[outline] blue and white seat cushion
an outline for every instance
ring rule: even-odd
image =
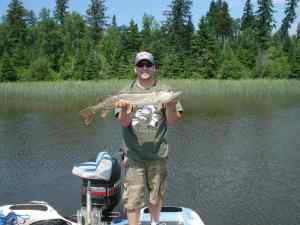
[[[73,167],[72,174],[86,179],[99,179],[107,181],[110,180],[112,171],[112,158],[110,154],[106,152],[100,152],[97,156],[96,161],[91,161],[78,164]]]

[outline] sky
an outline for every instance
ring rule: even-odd
[[[165,20],[164,11],[167,10],[172,0],[106,0],[108,22],[111,22],[111,18],[115,13],[118,25],[129,25],[130,20],[133,19],[141,27],[142,18],[145,13],[153,16],[159,22]],[[41,9],[45,7],[53,11],[55,7],[55,0],[22,0],[24,7],[28,10],[33,10],[38,15]],[[195,26],[198,24],[200,18],[208,12],[210,0],[193,0],[192,14],[193,18],[193,22]],[[229,7],[231,16],[234,18],[240,18],[243,12],[244,5],[246,0],[227,0]],[[68,11],[76,11],[83,15],[84,15],[88,7],[90,0],[69,0],[69,7]],[[273,0],[274,8],[275,12],[274,17],[278,29],[284,16],[285,0]],[[0,16],[5,15],[10,0],[0,0]],[[292,34],[296,33],[297,25],[300,21],[300,5],[299,3],[296,13],[297,13],[297,17],[290,31]],[[252,4],[254,5],[254,10],[256,10],[256,4],[257,0],[252,0]]]

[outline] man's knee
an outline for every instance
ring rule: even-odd
[[[126,209],[127,215],[134,215],[139,214],[140,209]]]
[[[159,199],[152,199],[150,198],[148,202],[149,205],[155,207],[155,206],[159,206],[161,202],[161,200]]]

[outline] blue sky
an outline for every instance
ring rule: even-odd
[[[163,13],[171,2],[171,0],[127,0],[106,0],[106,6],[108,7],[107,14],[110,20],[115,13],[118,26],[123,24],[128,25],[130,20],[132,19],[140,25],[144,13],[154,16],[157,21],[163,21],[165,18]],[[206,14],[209,8],[210,0],[193,0],[192,12],[194,25],[198,24],[199,19]],[[55,6],[55,0],[23,0],[24,7],[29,10],[34,10],[37,16],[41,8],[45,7],[53,11]],[[227,0],[230,10],[231,16],[235,18],[240,18],[242,14],[243,8],[246,0]],[[69,0],[69,11],[76,11],[84,15],[90,1],[88,0]],[[274,16],[277,26],[279,26],[284,15],[285,0],[273,0],[275,12]],[[0,0],[0,15],[4,15],[10,0]],[[300,22],[300,6],[297,7],[297,18],[291,29],[292,34],[296,32],[297,23]],[[257,0],[252,0],[252,3],[255,8]]]

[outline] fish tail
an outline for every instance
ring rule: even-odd
[[[84,109],[79,112],[80,115],[83,119],[86,126],[90,125],[94,118],[95,113],[94,110],[93,111],[91,107],[88,107]]]

